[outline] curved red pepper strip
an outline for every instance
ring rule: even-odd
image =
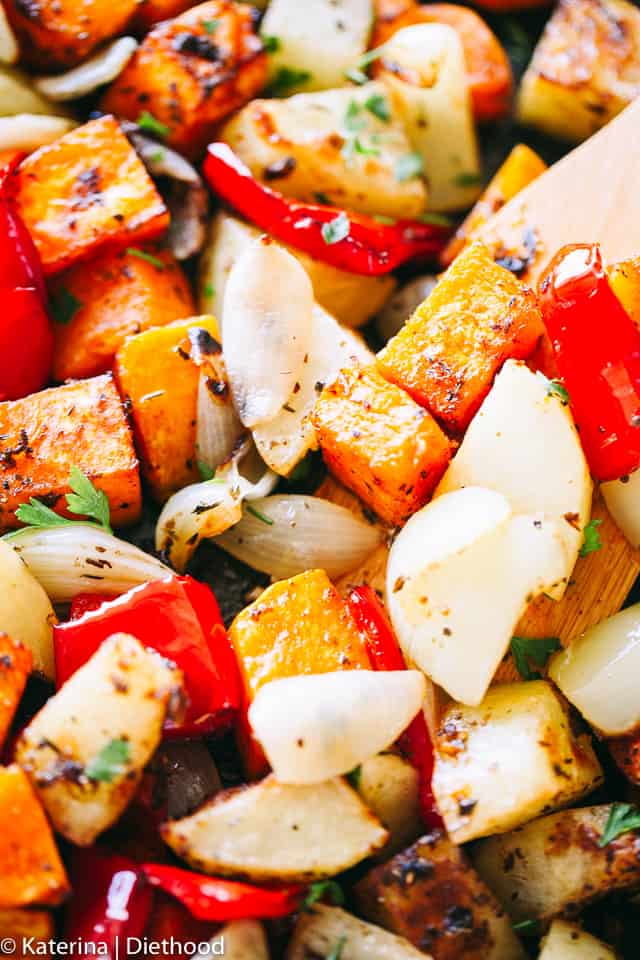
[[[579,432],[581,443],[594,478],[602,481],[619,479],[640,467],[640,331],[615,295],[609,283],[598,245],[565,246],[554,258],[540,283],[539,292],[544,321],[553,346],[558,369],[570,398],[570,404]]]
[[[50,373],[53,351],[53,338],[46,306],[47,300],[46,289],[39,257],[30,235],[18,214],[10,192],[11,176],[22,158],[23,154],[16,153],[0,158],[0,400],[17,399],[39,390],[46,385]]]
[[[304,893],[304,887],[292,886],[276,890],[269,890],[247,884],[195,873],[171,866],[146,863],[141,868],[147,880],[153,886],[158,887],[176,898],[198,919],[222,922],[244,919],[261,919],[287,916],[299,907]]]
[[[406,670],[406,664],[387,614],[375,591],[370,586],[359,586],[350,591],[347,601],[350,611],[359,628],[366,636],[368,654],[375,669],[387,671]],[[401,738],[401,744],[407,756],[420,775],[420,798],[422,815],[426,826],[431,829],[444,827],[432,790],[432,780],[434,765],[434,749],[424,716],[421,712],[413,720]]]
[[[323,262],[352,273],[373,276],[389,273],[405,262],[417,258],[435,258],[443,250],[450,232],[447,228],[411,220],[400,220],[392,225],[384,225],[369,216],[348,212],[349,235],[333,244],[324,240],[322,228],[346,214],[341,209],[330,206],[305,203],[290,199],[258,182],[226,143],[214,143],[209,145],[203,172],[213,190],[225,201],[249,220],[279,240]]]

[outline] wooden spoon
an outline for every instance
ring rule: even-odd
[[[541,271],[558,249],[569,242],[600,242],[607,263],[640,254],[640,103],[639,99],[611,123],[548,170],[500,210],[481,230],[479,235],[492,249],[520,247],[524,232],[534,230],[537,238],[536,257],[523,280],[534,285]],[[597,491],[592,516],[603,521],[598,528],[603,548],[578,560],[569,587],[560,603],[541,597],[532,603],[517,628],[517,635],[529,637],[559,637],[565,645],[590,626],[613,614],[621,608],[640,570],[640,553],[630,547],[610,517]],[[384,590],[387,549],[381,546],[363,566],[343,579],[341,586],[367,581],[377,589]],[[357,500],[329,477],[319,494],[357,509]],[[507,659],[496,678],[505,681],[518,676],[512,663]]]

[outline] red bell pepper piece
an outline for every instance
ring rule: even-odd
[[[289,198],[259,183],[226,143],[209,144],[203,172],[214,191],[245,217],[281,241],[319,260],[351,273],[374,276],[389,273],[405,262],[417,258],[435,258],[444,248],[450,231],[445,227],[414,220],[400,220],[393,224],[385,225],[371,217],[326,205],[303,203]],[[334,242],[325,241],[322,230],[338,218],[348,225],[348,235]]]
[[[540,283],[539,292],[544,321],[553,346],[558,369],[569,395],[571,408],[590,469],[595,478],[602,481],[618,479],[631,473],[640,466],[640,331],[615,295],[609,283],[599,247],[595,244],[565,246],[555,257]]]
[[[156,864],[142,864],[142,870],[148,882],[175,897],[198,919],[222,922],[243,919],[261,919],[287,916],[299,907],[305,889],[299,886],[292,886],[276,890],[270,890],[247,884],[195,873],[175,867]]]
[[[350,611],[360,630],[365,634],[369,656],[375,669],[386,671],[406,670],[406,664],[388,616],[375,591],[370,586],[360,586],[351,590],[347,600]],[[422,711],[413,720],[401,738],[401,745],[409,760],[418,771],[420,778],[420,800],[423,819],[428,828],[443,828],[443,821],[438,811],[432,789],[432,778],[434,766],[434,752],[430,734]]]
[[[47,310],[47,295],[39,256],[28,231],[18,213],[9,188],[12,174],[22,158],[23,154],[15,153],[9,156],[4,153],[0,161],[0,401],[19,398],[41,389],[48,381],[53,351],[53,338]]]
[[[117,632],[129,633],[177,664],[183,671],[189,702],[184,724],[167,726],[166,732],[174,736],[204,735],[230,722],[240,705],[240,682],[237,662],[225,630],[214,594],[207,586],[187,577],[173,576],[142,585],[115,599],[104,599],[96,609],[97,598],[81,595],[72,606],[72,615],[83,609],[80,617],[54,626],[54,646],[58,687],[91,657],[105,639]]]
[[[126,957],[127,937],[139,937],[144,933],[152,907],[153,892],[145,882],[139,867],[129,859],[94,847],[89,849],[74,849],[71,867],[71,879],[74,892],[65,916],[64,935],[67,942],[81,941],[85,945],[96,945],[96,952],[113,960]],[[104,953],[106,943],[108,954]]]

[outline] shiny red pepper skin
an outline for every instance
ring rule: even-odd
[[[405,661],[387,614],[375,591],[370,586],[359,586],[350,591],[347,601],[350,611],[359,628],[366,636],[368,653],[373,667],[378,670],[393,671],[406,669]],[[420,774],[420,799],[423,819],[428,829],[443,828],[443,821],[438,811],[431,785],[434,765],[434,749],[424,715],[417,715],[402,736],[401,745],[408,758]]]
[[[387,274],[405,262],[418,258],[434,259],[443,250],[450,232],[447,228],[411,220],[402,220],[390,225],[385,225],[371,217],[351,212],[347,214],[350,225],[349,236],[330,245],[323,238],[322,227],[345,213],[338,208],[292,200],[258,182],[226,143],[214,143],[209,145],[203,173],[215,193],[249,220],[279,240],[323,262],[352,273],[371,276]]]
[[[156,864],[143,864],[141,868],[148,882],[175,897],[197,918],[221,923],[241,919],[261,919],[287,916],[299,907],[303,894],[303,888],[299,886],[270,890],[247,884],[195,873],[171,866]]]
[[[609,283],[598,245],[565,246],[554,258],[538,286],[544,322],[553,346],[558,370],[569,394],[571,409],[578,428],[582,446],[593,476],[602,481],[618,479],[631,473],[640,466],[640,331],[615,295]]]
[[[113,960],[126,957],[127,938],[143,936],[151,911],[154,894],[146,883],[138,866],[126,857],[112,854],[94,847],[89,849],[74,849],[71,867],[71,878],[74,894],[65,915],[64,936],[67,942],[81,941],[85,944],[95,944],[97,954],[99,945],[107,944],[108,952],[102,946],[100,954]]]
[[[240,682],[237,662],[226,633],[215,597],[208,587],[188,577],[171,576],[133,589],[116,599],[106,598],[96,607],[98,597],[82,594],[72,606],[72,616],[76,615],[80,606],[83,611],[80,617],[54,626],[54,646],[58,687],[88,660],[106,638],[117,632],[129,633],[177,664],[184,673],[186,690],[190,700],[184,724],[166,727],[165,733],[180,737],[204,735],[230,722],[240,706]]]
[[[0,157],[0,401],[19,398],[39,390],[46,385],[49,376],[53,352],[53,338],[47,310],[47,296],[39,257],[29,233],[19,216],[10,195],[9,185],[12,173],[22,158],[22,154]]]

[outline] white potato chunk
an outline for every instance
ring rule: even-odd
[[[640,882],[640,860],[638,856],[638,838],[635,832],[624,833],[604,846],[599,844],[611,813],[611,804],[562,811],[539,818],[509,833],[481,840],[473,847],[472,856],[476,869],[515,921],[543,919],[558,916],[569,906],[574,913],[590,902],[613,891],[636,888]]]
[[[195,869],[225,876],[245,877],[257,882],[275,880],[304,882],[334,875],[362,860],[382,847],[388,837],[387,832],[345,781],[336,779],[313,785],[285,785],[270,776],[259,783],[219,794],[189,817],[163,824],[162,833],[166,843]]]
[[[640,604],[635,604],[589,629],[566,648],[553,656],[549,668],[549,674],[570,702],[581,712],[588,722],[606,736],[615,736],[633,732],[640,726],[640,691],[638,687],[640,672]]]
[[[430,960],[429,955],[416,949],[406,940],[396,936],[379,927],[362,921],[342,909],[317,904],[308,911],[301,913],[286,955],[286,960],[308,960],[312,957],[324,957],[339,956],[340,960]]]
[[[508,499],[515,513],[540,513],[559,520],[567,545],[567,570],[555,596],[556,600],[563,593],[576,561],[583,537],[582,532],[591,514],[592,484],[588,468],[569,408],[548,389],[548,381],[532,372],[521,362],[509,360],[497,376],[493,387],[469,426],[459,449],[436,490],[436,496],[469,486],[477,486],[499,491]]]
[[[238,920],[223,927],[212,942],[217,945],[221,940],[224,951],[223,956],[228,960],[269,960],[270,956],[265,932],[261,923],[250,920]],[[203,957],[216,956],[212,952],[205,949],[202,953]]]
[[[541,944],[541,951],[537,960],[616,960],[616,955],[612,949],[600,940],[586,933],[579,925],[558,919],[553,921],[549,930]]]
[[[249,721],[254,734],[262,746],[276,778],[282,783],[318,783],[336,776],[347,774],[362,762],[392,745],[420,710],[426,695],[426,682],[423,674],[415,670],[397,671],[343,670],[328,673],[292,676],[270,682],[261,687],[249,709]]]
[[[275,472],[281,475],[288,475],[309,450],[317,447],[315,430],[311,417],[319,393],[324,385],[333,382],[341,368],[352,365],[353,359],[366,365],[373,362],[373,355],[358,334],[341,326],[324,310],[316,304],[312,313],[309,349],[303,364],[302,372],[284,408],[269,422],[256,426],[252,432],[256,447],[265,463]]]
[[[160,742],[164,719],[180,699],[182,676],[168,661],[143,647],[137,639],[119,633],[105,641],[94,655],[48,701],[23,732],[16,748],[16,758],[31,780],[56,831],[78,846],[90,846],[98,835],[117,820],[135,792],[145,766]]]
[[[5,633],[15,640],[23,643],[32,653],[34,670],[41,673],[50,680],[55,680],[55,668],[53,648],[52,628],[56,620],[53,608],[45,591],[33,576],[24,562],[7,541],[0,540],[0,633]]]
[[[636,470],[632,475],[613,481],[602,483],[600,489],[608,510],[616,523],[632,547],[636,549],[640,548],[640,470]]]
[[[30,78],[19,70],[3,66],[0,69],[0,117],[10,117],[19,114],[39,114],[50,115],[55,114],[64,115],[65,111],[43,96],[32,87]]]
[[[271,58],[271,75],[277,77],[279,70],[294,70],[303,74],[299,87],[308,90],[319,90],[343,86],[346,82],[345,72],[355,65],[366,49],[373,17],[372,0],[342,0],[338,4],[332,0],[271,0],[262,24],[262,33],[277,38],[277,48]]]
[[[419,793],[419,775],[417,769],[398,753],[384,752],[365,760],[360,766],[357,775],[357,790],[366,806],[375,814],[389,832],[389,839],[383,850],[376,856],[381,860],[402,849],[416,839],[423,830]]]
[[[477,708],[452,703],[444,712],[436,738],[436,757],[433,785],[438,807],[450,837],[456,843],[464,843],[475,838],[509,830],[552,808],[574,801],[593,790],[602,780],[602,772],[587,735],[573,736],[566,708],[551,685],[543,680],[531,682],[499,685],[491,689]]]
[[[343,88],[298,95],[285,99],[254,100],[244,108],[223,128],[222,136],[259,180],[264,180],[285,195],[308,201],[323,201],[345,209],[400,218],[419,216],[424,211],[427,193],[424,181],[419,175],[399,177],[398,172],[412,149],[400,119],[392,115],[385,87],[376,83],[369,83],[357,88]],[[389,122],[382,119],[366,107],[373,97],[385,98],[390,115]]]
[[[536,514],[514,516],[507,498],[497,492],[473,486],[441,496],[416,513],[400,532],[390,552],[387,573],[387,598],[392,621],[405,655],[454,698],[468,704],[479,705],[508,646],[515,626],[532,598],[555,587],[566,574],[566,548],[559,522]]]
[[[379,77],[389,89],[395,110],[401,116],[413,147],[422,159],[429,188],[429,208],[435,211],[454,211],[470,207],[481,191],[480,162],[462,43],[457,31],[445,24],[418,24],[401,29],[385,44]]]
[[[396,283],[392,276],[369,276],[354,274],[325,263],[291,247],[285,246],[286,250],[298,259],[309,276],[317,304],[347,327],[360,327],[380,310],[394,290]],[[213,315],[223,322],[224,295],[229,274],[235,262],[248,245],[262,233],[256,228],[233,217],[224,211],[220,211],[213,219],[208,240],[200,260],[199,279],[199,297],[201,312]]]

